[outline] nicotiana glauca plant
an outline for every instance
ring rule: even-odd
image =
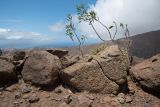
[[[78,5],[77,8],[77,12],[79,23],[84,22],[88,22],[91,26],[96,34],[102,41],[106,41],[106,40],[102,38],[94,26],[94,24],[92,23],[97,22],[107,30],[109,34],[111,40],[114,41],[114,39],[117,33],[117,26],[116,22],[113,22],[114,26],[112,25],[113,26],[108,27],[100,21],[98,17],[97,16],[96,12],[92,10],[88,12],[86,8],[85,9],[84,5]],[[112,27],[115,27],[115,32],[113,36],[113,38],[111,33],[110,30],[110,29],[114,28]]]
[[[97,15],[95,11],[92,10],[88,11],[87,10],[85,6],[83,5],[78,5],[77,8],[77,12],[79,23],[83,22],[87,22],[90,26],[91,25],[92,28],[98,37],[99,38],[103,41],[105,41],[107,40],[103,39],[97,30],[94,25],[94,22],[98,22],[100,25],[106,29],[109,35],[110,39],[113,43],[118,44],[116,40],[115,41],[116,34],[117,36],[118,27],[117,23],[114,21],[113,20],[113,25],[112,25],[108,27],[102,22],[100,20]],[[127,55],[128,53],[128,49],[130,45],[129,35],[130,37],[129,31],[127,25],[125,25],[122,23],[121,22],[119,26],[123,29],[125,36],[125,48],[127,48]],[[114,33],[111,33],[111,29],[113,29],[114,27],[115,31]],[[120,47],[119,48],[119,50],[121,51],[122,55],[123,53]]]
[[[78,48],[82,56],[83,57],[84,57],[83,50],[82,51],[82,46],[84,43],[86,39],[86,36],[84,35],[79,35],[77,34],[75,26],[73,22],[73,18],[71,14],[68,14],[67,18],[66,31],[66,35],[69,36],[72,41],[75,41],[75,37],[78,42],[79,43]]]
[[[120,22],[120,26],[123,30],[125,38],[123,42],[123,45],[126,50],[127,54],[128,55],[126,55],[128,60],[130,61],[131,59],[130,60],[131,57],[129,55],[129,48],[131,44],[132,41],[129,39],[130,33],[128,27],[128,25],[126,23],[125,25],[121,23]]]

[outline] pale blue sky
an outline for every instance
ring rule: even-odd
[[[76,11],[76,5],[82,3],[87,5],[96,3],[95,2],[95,0],[0,0],[0,27],[2,28],[6,28],[24,31],[31,31],[38,32],[44,34],[50,34],[48,27],[48,26],[58,22],[60,21],[64,22],[66,17],[68,13],[73,13],[73,15]]]
[[[51,45],[53,42],[53,46],[56,44],[57,47],[58,43],[62,45],[67,45],[67,42],[71,42],[70,40],[66,38],[65,31],[59,32],[57,33],[52,26],[57,25],[57,27],[61,27],[58,29],[62,29],[62,24],[64,25],[66,21],[66,15],[70,13],[75,14],[76,10],[76,5],[79,4],[84,4],[87,6],[93,4],[95,4],[96,0],[0,0],[0,31],[3,33],[0,33],[0,48],[3,47],[12,47],[19,48],[46,45]],[[47,41],[42,41],[38,43],[38,38],[37,40],[26,40],[27,39],[25,38],[31,39],[33,34],[31,33],[34,33],[41,36],[40,38],[46,39],[45,38],[45,36],[49,38],[51,40]],[[25,36],[24,38],[20,36]],[[61,37],[56,37],[58,36],[63,36]],[[28,42],[26,44],[25,40]],[[8,32],[4,31],[8,30]]]

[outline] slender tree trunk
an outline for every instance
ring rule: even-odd
[[[81,47],[82,44],[78,36],[74,30],[73,28],[73,31],[79,43],[79,47],[78,45],[79,49],[79,50],[81,54],[83,58],[84,56],[83,51]]]

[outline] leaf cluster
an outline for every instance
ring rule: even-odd
[[[73,30],[75,30],[75,29],[74,25],[72,21],[72,17],[70,13],[67,17],[68,24],[66,26],[66,35],[68,35],[72,41],[74,41],[73,39],[74,33],[73,35]]]
[[[87,10],[85,6],[81,4],[82,5],[78,5],[77,8],[77,13],[79,22],[84,22],[82,21],[91,23],[98,19],[97,15],[96,15],[95,11],[92,11],[92,10],[88,12],[87,11]]]
[[[67,22],[68,22],[66,25],[66,35],[68,35],[72,41],[74,41],[74,37],[75,35],[79,43],[80,42],[82,44],[83,44],[86,38],[86,36],[84,35],[79,35],[81,36],[77,35],[76,30],[76,29],[73,23],[73,19],[71,14],[68,14],[67,18]]]

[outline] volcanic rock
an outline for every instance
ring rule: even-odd
[[[27,81],[37,85],[42,85],[47,86],[53,84],[55,84],[58,78],[58,74],[61,68],[61,63],[58,57],[51,54],[45,51],[33,51],[31,52],[30,52],[29,56],[26,60],[24,64],[24,66],[22,72],[22,76],[25,82],[26,81]]]

